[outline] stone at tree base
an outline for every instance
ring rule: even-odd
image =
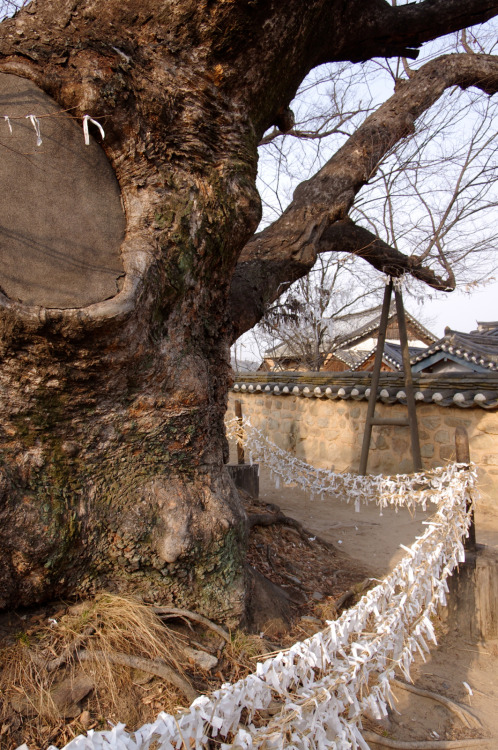
[[[82,127],[31,81],[10,74],[0,73],[0,144],[3,152],[0,164],[0,188],[2,196],[2,218],[0,224],[0,289],[11,299],[51,308],[78,308],[112,297],[118,292],[117,279],[124,274],[119,251],[126,227],[118,183],[102,149],[91,137],[89,147],[84,144]],[[35,129],[26,114],[38,115],[42,142],[38,147]],[[21,119],[11,119],[12,135],[4,116]]]
[[[94,689],[94,682],[89,676],[81,672],[73,676],[65,679],[55,687],[52,693],[53,700],[61,716],[65,718],[74,718],[80,715],[82,709],[78,704],[84,698]]]
[[[184,647],[184,652],[197,666],[206,671],[210,670],[217,666],[219,660],[214,656],[204,651],[199,650],[188,647]]]
[[[227,464],[226,468],[237,489],[241,489],[248,493],[251,497],[257,499],[259,496],[259,464]]]

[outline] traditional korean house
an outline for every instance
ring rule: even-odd
[[[320,369],[329,372],[372,370],[380,324],[381,306],[334,318],[331,327],[334,335],[327,343],[327,350],[323,352],[324,363]],[[310,369],[301,364],[297,355],[288,343],[283,343],[266,352],[260,371],[301,371]],[[402,367],[400,343],[396,310],[393,302],[390,311],[382,366],[382,370],[388,372],[399,371]],[[413,357],[423,352],[428,346],[436,341],[436,337],[409,313],[405,311],[410,354]]]
[[[486,373],[498,370],[498,322],[478,322],[477,329],[468,333],[459,332],[446,328],[444,337],[433,343],[424,351],[411,358],[412,368],[413,373],[472,373]]]
[[[325,362],[323,369],[329,371],[370,371],[373,367],[379,332],[381,312],[381,306],[350,315],[338,319],[343,327],[351,326],[350,332],[336,338],[332,349]],[[390,310],[381,370],[387,372],[394,372],[402,369],[402,362],[398,323],[396,310],[393,303]],[[428,346],[436,341],[436,337],[409,313],[405,311],[410,356],[414,357],[422,353]],[[355,323],[359,323],[358,327],[353,327]]]

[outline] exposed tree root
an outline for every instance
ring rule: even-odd
[[[90,651],[85,650],[78,652],[77,656],[80,661],[98,660],[107,661],[116,664],[142,670],[144,672],[158,676],[167,681],[179,689],[188,701],[191,702],[197,698],[198,694],[188,681],[159,659],[149,659],[117,652]]]
[[[267,504],[267,507],[274,512],[268,513],[248,513],[248,521],[250,529],[256,526],[268,526],[277,524],[287,526],[296,530],[299,534],[301,538],[308,547],[311,547],[311,539],[316,541],[330,551],[336,552],[334,545],[318,536],[316,534],[305,529],[297,520],[285,515],[281,510],[279,506],[272,504]]]
[[[458,749],[465,750],[469,750],[475,747],[485,748],[486,744],[489,748],[489,739],[442,740],[416,741],[405,741],[395,740],[380,736],[373,732],[365,730],[361,732],[363,737],[367,742],[398,750],[454,750]]]
[[[482,725],[476,717],[465,707],[460,705],[448,698],[439,694],[404,682],[396,679],[392,679],[391,684],[425,698],[431,699],[440,703],[457,716],[464,725],[468,727],[482,727]]]
[[[47,671],[50,672],[54,671],[64,664],[77,650],[83,643],[87,637],[95,633],[95,629],[93,626],[89,626],[69,644],[65,647],[63,651],[59,656],[48,661],[44,666]]]
[[[185,618],[201,624],[215,632],[223,638],[226,642],[230,642],[230,634],[220,626],[214,623],[204,616],[186,609],[179,609],[168,607],[154,607],[152,611],[162,619]]]
[[[357,584],[345,592],[334,602],[334,606],[337,611],[351,598],[356,595],[361,593],[368,588],[368,587],[372,582],[372,578],[365,578],[361,583]]]

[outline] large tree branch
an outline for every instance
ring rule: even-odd
[[[489,19],[498,13],[497,0],[432,0],[395,7],[385,0],[309,0],[288,0],[284,3],[247,2],[243,3],[208,2],[140,0],[37,0],[19,13],[17,18],[3,22],[0,40],[0,56],[20,55],[42,66],[55,59],[68,57],[65,42],[68,30],[79,35],[80,49],[91,48],[112,59],[119,49],[133,66],[140,62],[147,66],[163,60],[205,72],[205,82],[213,82],[221,94],[233,97],[249,112],[258,140],[292,98],[305,75],[322,62],[344,60],[359,61],[377,57],[401,56],[416,57],[419,45],[437,37]]]
[[[451,287],[451,279],[440,279],[428,269],[422,269],[417,258],[406,258],[379,240],[374,242],[352,226],[344,223],[341,229],[333,230],[334,225],[345,220],[357,193],[375,173],[381,161],[400,140],[413,132],[416,119],[424,112],[451,86],[475,86],[490,95],[498,91],[498,59],[491,55],[447,55],[426,64],[407,81],[400,83],[394,95],[369,117],[344,145],[314,177],[298,186],[291,204],[276,222],[252,238],[243,251],[232,283],[232,304],[233,320],[237,336],[252,327],[261,317],[267,304],[271,303],[294,281],[306,274],[315,262],[317,253],[332,250],[348,250],[363,256],[379,269],[407,270],[436,288]]]
[[[249,260],[242,262],[237,266],[232,284],[231,311],[234,328],[234,340],[251,328],[261,319],[267,308],[270,299],[275,299],[281,294],[295,281],[310,271],[309,260],[296,260],[291,258],[280,262],[276,259],[268,259],[261,264],[256,260]],[[454,278],[444,279],[435,274],[432,269],[422,266],[416,256],[409,257],[403,254],[366,229],[347,218],[328,225],[321,234],[318,252],[347,252],[366,260],[378,270],[395,277],[408,273],[438,290],[451,291],[454,287]],[[274,286],[275,276],[281,279],[275,292]]]
[[[383,273],[396,277],[409,273],[415,278],[426,283],[433,288],[442,291],[452,291],[456,285],[452,274],[445,278],[437,275],[433,270],[422,265],[417,256],[407,256],[391,246],[365,228],[357,225],[350,218],[330,225],[322,234],[320,252],[348,252],[367,261],[375,268]]]
[[[349,59],[355,63],[375,57],[389,57],[394,56],[417,57],[417,49],[423,43],[441,36],[485,21],[498,13],[498,3],[494,0],[428,0],[394,7],[385,0],[374,0],[367,5],[360,0],[346,4],[351,26],[357,26],[356,37],[356,49],[349,44],[350,37],[346,37],[341,47],[341,58],[337,57],[338,43],[325,45],[320,62],[334,61],[340,59]],[[361,24],[357,23],[361,14]]]
[[[399,56],[417,58],[420,45],[441,36],[486,21],[498,13],[498,0],[431,0],[394,7],[385,0],[350,0],[346,3],[329,0],[304,4],[299,0],[297,4],[287,0],[284,20],[280,9],[279,38],[264,39],[264,35],[272,30],[272,21],[263,26],[260,44],[252,50],[245,50],[243,38],[238,39],[240,55],[234,73],[243,84],[243,94],[250,103],[253,123],[260,137],[267,128],[275,123],[279,112],[290,102],[302,80],[310,70],[320,64],[345,60],[360,62],[376,57],[388,57]],[[265,76],[260,50],[273,46],[274,52],[271,62],[271,68]],[[302,35],[304,15],[313,22],[309,23],[310,35]],[[270,89],[274,95],[271,105],[267,94]],[[282,47],[285,42],[287,51]]]

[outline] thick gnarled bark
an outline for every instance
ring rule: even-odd
[[[1,605],[26,604],[46,597],[102,587],[131,589],[151,599],[194,606],[220,619],[240,618],[243,611],[243,560],[245,521],[235,491],[223,472],[224,442],[223,419],[229,375],[228,358],[229,321],[225,312],[228,283],[237,254],[259,219],[259,202],[254,188],[255,152],[245,115],[234,116],[203,69],[178,66],[170,53],[161,55],[153,70],[137,49],[137,61],[124,59],[124,50],[110,51],[103,31],[98,50],[91,32],[83,45],[81,34],[55,23],[47,32],[53,45],[47,62],[33,64],[9,55],[0,69],[30,77],[76,115],[104,116],[107,155],[118,179],[126,213],[126,234],[121,250],[125,276],[119,295],[84,308],[46,309],[3,298],[1,315],[2,385],[2,556]],[[35,14],[21,14],[9,26],[35,23]],[[69,60],[59,61],[70,38]],[[43,50],[33,50],[33,57],[43,57]],[[94,26],[105,24],[105,12]],[[89,20],[83,12],[81,29]],[[22,539],[15,531],[22,525]]]
[[[126,216],[126,232],[121,251],[124,274],[119,294],[86,307],[42,308],[0,295],[0,607],[32,603],[47,597],[87,592],[101,586],[132,590],[149,599],[195,608],[211,617],[233,621],[243,612],[245,519],[235,491],[224,472],[225,444],[223,422],[229,378],[228,349],[232,334],[228,303],[231,278],[240,254],[257,226],[261,209],[255,187],[258,141],[291,99],[305,74],[319,62],[403,53],[440,33],[488,18],[498,11],[491,0],[431,0],[394,9],[381,0],[324,0],[279,2],[202,0],[37,0],[0,27],[0,71],[31,79],[74,117],[102,118],[107,135],[103,147],[119,183]],[[265,252],[254,252],[250,243],[238,268],[250,268],[246,303],[275,294],[282,279],[282,263],[307,269],[320,241],[334,242],[327,226],[345,217],[350,196],[364,178],[365,163],[356,165],[360,176],[321,177],[301,189],[292,212],[301,210],[302,229],[286,249],[276,228],[276,242],[254,241]],[[335,204],[330,212],[329,188],[335,179]],[[310,223],[304,216],[310,210],[316,218]],[[323,223],[323,201],[329,206]]]

